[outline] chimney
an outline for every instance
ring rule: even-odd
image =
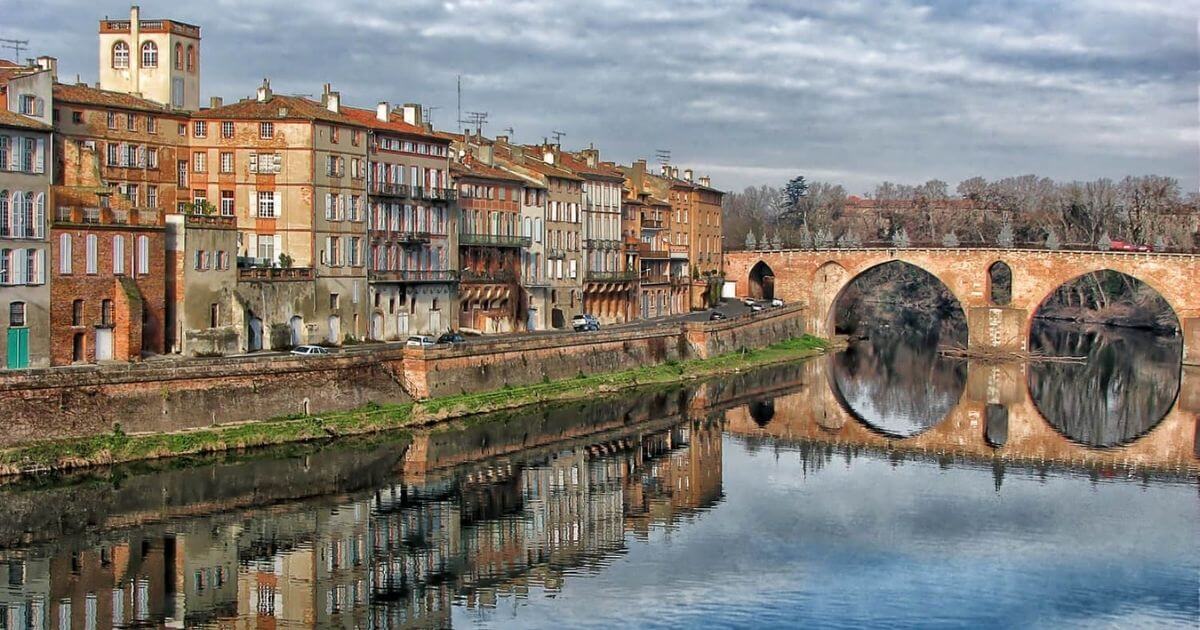
[[[264,78],[261,86],[257,90],[257,95],[256,100],[259,102],[266,102],[272,98],[272,92],[270,86],[269,79]]]
[[[693,181],[693,176],[694,174],[692,169],[684,169],[684,179],[689,182],[689,183]]]
[[[489,143],[483,142],[478,145],[477,157],[478,156],[480,162],[489,166],[494,166],[494,155],[493,146]]]
[[[596,167],[599,161],[599,151],[591,147],[582,150],[581,153],[584,157],[587,165],[590,167]]]
[[[672,167],[671,170],[671,177],[675,179],[679,179],[679,171],[678,167]]]
[[[388,122],[389,118],[390,104],[386,101],[382,101],[377,104],[376,117],[380,122]]]
[[[36,65],[43,70],[48,70],[50,73],[52,81],[57,82],[57,74],[58,62],[57,58],[50,56],[41,56],[36,59]]]
[[[420,105],[415,103],[405,103],[402,109],[404,122],[411,125],[418,126],[422,126],[422,110]]]
[[[711,187],[711,181],[709,176],[705,175],[700,178],[699,181],[700,185],[707,187]]]
[[[671,169],[669,165],[663,164],[661,167],[661,175],[664,177],[671,177]]]
[[[499,135],[495,138],[495,142],[502,145],[507,145],[510,138],[506,135]]]
[[[340,92],[332,91],[330,83],[325,83],[322,96],[322,105],[324,106],[330,111],[334,113],[340,113]]]
[[[214,109],[219,108],[223,106],[223,99],[220,97],[214,96],[210,98],[210,108]]]

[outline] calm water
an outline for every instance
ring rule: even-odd
[[[759,371],[692,388],[554,409],[412,436],[383,437],[127,467],[58,479],[31,480],[0,487],[0,628],[283,627],[864,627],[1194,627],[1200,620],[1200,488],[1192,443],[1180,445],[1189,474],[1165,454],[1159,467],[1071,466],[1070,459],[1109,452],[1079,444],[1093,435],[1122,438],[1125,425],[1148,441],[1175,420],[1132,422],[1134,411],[1110,413],[1121,422],[1043,424],[1044,437],[1032,442],[1022,404],[1009,402],[1013,439],[993,454],[963,409],[974,404],[971,368],[880,339],[835,357]],[[1063,454],[1062,463],[1014,464],[1025,448]],[[1053,390],[1053,372],[1031,372],[1028,385],[1040,392]],[[1146,412],[1158,412],[1159,388],[1137,397]],[[1042,401],[1038,405],[1064,412],[1080,407]],[[924,448],[904,450],[908,434]]]

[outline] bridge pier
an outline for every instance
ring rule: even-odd
[[[1010,307],[978,306],[976,307],[966,307],[968,327],[968,346],[977,349],[1004,348],[1026,350],[1028,345],[1026,325],[1030,317],[1029,310]]]
[[[1181,316],[1180,320],[1183,336],[1183,364],[1193,366],[1200,366],[1200,317],[1185,317]]]

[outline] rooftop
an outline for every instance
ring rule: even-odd
[[[3,109],[0,109],[0,127],[4,127],[17,128],[47,132],[52,131],[52,127],[32,118]]]
[[[53,97],[56,102],[98,106],[138,111],[163,112],[171,113],[173,110],[157,102],[131,95],[123,92],[111,91],[80,84],[74,84],[56,83],[53,87]],[[186,114],[179,110],[178,114]]]

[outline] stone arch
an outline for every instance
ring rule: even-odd
[[[1182,329],[1183,317],[1180,305],[1171,299],[1173,292],[1166,290],[1154,280],[1145,278],[1125,270],[1105,265],[1097,265],[1085,270],[1076,270],[1072,276],[1062,281],[1057,281],[1047,289],[1042,289],[1042,293],[1039,299],[1031,305],[1025,325],[1024,335],[1027,340],[1031,330],[1033,321],[1052,296],[1063,287],[1098,272],[1109,272],[1116,273],[1137,281],[1152,289],[1169,307],[1175,319],[1177,328]],[[1187,349],[1185,346],[1184,351],[1186,356]]]
[[[810,311],[811,322],[810,327],[812,334],[828,338],[834,331],[833,323],[834,319],[833,307],[845,286],[849,284],[849,273],[840,263],[833,261],[828,261],[821,265],[814,274],[811,282]]]
[[[1013,274],[1011,267],[1004,260],[996,260],[988,266],[986,282],[988,302],[994,306],[1008,306],[1012,300]]]
[[[755,299],[762,300],[770,300],[774,298],[774,290],[775,274],[771,267],[763,260],[760,259],[750,270],[748,277],[749,296]]]
[[[820,289],[823,294],[821,300],[814,300],[815,308],[813,317],[820,318],[812,323],[817,325],[813,330],[815,335],[828,337],[835,333],[836,309],[847,288],[856,280],[875,269],[890,264],[899,263],[913,267],[928,274],[940,283],[959,305],[963,312],[964,317],[967,317],[967,304],[955,290],[951,283],[935,272],[920,263],[900,258],[888,258],[867,265],[852,275],[837,263],[833,261],[827,262],[818,269],[816,278],[820,278],[823,271],[830,277]],[[844,274],[840,280],[835,279],[830,273],[837,273],[831,265],[837,266]],[[818,283],[814,277],[814,291],[818,290]]]

